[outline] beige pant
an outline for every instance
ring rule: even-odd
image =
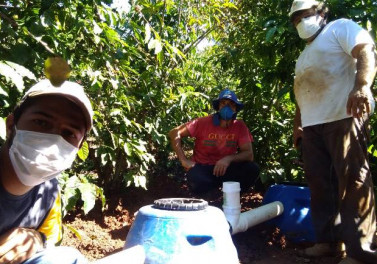
[[[377,252],[372,250],[376,228],[374,192],[367,154],[367,146],[369,134],[368,127],[368,120],[364,119],[347,118],[342,120],[308,127],[304,127],[303,150],[304,170],[311,193],[311,208],[313,223],[318,242],[332,242],[343,241],[346,245],[347,255],[366,263],[377,263]]]

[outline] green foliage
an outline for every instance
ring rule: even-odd
[[[0,50],[2,65],[10,66],[9,61],[32,71],[36,78],[31,78],[18,69],[16,75],[0,74],[0,88],[6,92],[0,99],[3,104],[0,117],[4,117],[11,112],[14,106],[24,92],[23,87],[28,87],[38,79],[42,78],[44,60],[52,54],[58,54],[68,61],[72,69],[71,78],[84,86],[91,99],[95,113],[93,129],[87,140],[88,146],[84,145],[79,154],[80,159],[84,160],[72,175],[79,175],[79,169],[92,170],[99,174],[95,183],[109,190],[132,184],[146,188],[148,173],[154,170],[153,164],[165,164],[168,148],[167,133],[172,127],[193,117],[205,115],[210,108],[207,97],[217,83],[212,76],[212,66],[220,72],[219,68],[206,58],[196,54],[196,48],[202,39],[211,39],[221,35],[229,10],[236,8],[230,1],[217,0],[199,1],[133,1],[129,10],[113,9],[110,3],[95,0],[77,1],[61,1],[38,0],[30,2],[8,1],[0,7],[1,17]],[[85,177],[73,176],[65,179],[66,184],[62,184],[68,210],[81,197],[84,201],[85,211],[92,206],[93,193],[98,191],[93,186],[87,187],[91,196],[87,198],[82,186],[88,184]],[[22,85],[17,75],[21,75],[26,83]]]
[[[94,207],[96,199],[99,198],[102,203],[103,209],[106,203],[104,194],[102,189],[97,186],[90,178],[88,175],[84,176],[83,175],[77,176],[79,175],[70,176],[66,173],[62,173],[62,174],[59,178],[59,184],[62,190],[61,196],[62,200],[63,216],[69,211],[75,208],[79,201],[83,203],[82,209],[86,215]]]
[[[10,61],[3,60],[2,61],[0,57],[0,116],[6,117],[10,112],[10,107],[14,105],[17,100],[18,96],[24,91],[25,85],[24,78],[28,78],[30,80],[35,80],[36,78],[34,74],[30,71],[24,67],[20,65]],[[0,133],[1,138],[5,140],[4,133]]]

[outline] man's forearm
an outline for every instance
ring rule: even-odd
[[[298,148],[299,140],[303,135],[303,132],[301,119],[301,115],[300,110],[298,105],[296,103],[296,111],[294,119],[293,134],[293,145]]]
[[[296,108],[294,120],[294,129],[298,129],[302,127],[301,122],[301,117],[300,110],[297,104],[296,107]]]
[[[376,61],[374,49],[374,46],[370,45],[364,45],[360,50],[357,57],[357,62],[356,67],[357,69],[355,81],[355,89],[358,90],[362,89],[364,87],[368,87],[368,88],[372,85],[376,72]]]
[[[253,153],[251,150],[245,150],[233,155],[231,155],[231,162],[237,162],[248,161],[252,161],[254,160]]]
[[[171,145],[177,156],[180,161],[187,159],[182,148],[181,139],[181,138],[178,131],[174,130],[173,130],[169,133],[170,141]]]
[[[173,144],[173,148],[178,158],[181,162],[187,159],[187,158],[183,150],[181,145],[181,141],[179,140],[175,140]]]

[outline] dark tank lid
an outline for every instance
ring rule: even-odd
[[[182,211],[194,211],[203,210],[207,208],[208,206],[208,202],[202,199],[188,198],[165,198],[163,199],[159,199],[154,201],[154,203],[153,207],[159,209],[169,210]]]

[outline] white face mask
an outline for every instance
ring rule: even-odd
[[[75,159],[78,149],[63,139],[60,135],[43,133],[16,129],[16,133],[9,151],[10,159],[17,176],[22,183],[27,186],[35,186],[45,181],[49,180],[58,176],[61,172],[70,167]]]
[[[323,17],[318,15],[314,15],[306,18],[304,18],[297,24],[296,28],[301,39],[307,39],[315,35],[321,28],[322,23],[323,21]]]

